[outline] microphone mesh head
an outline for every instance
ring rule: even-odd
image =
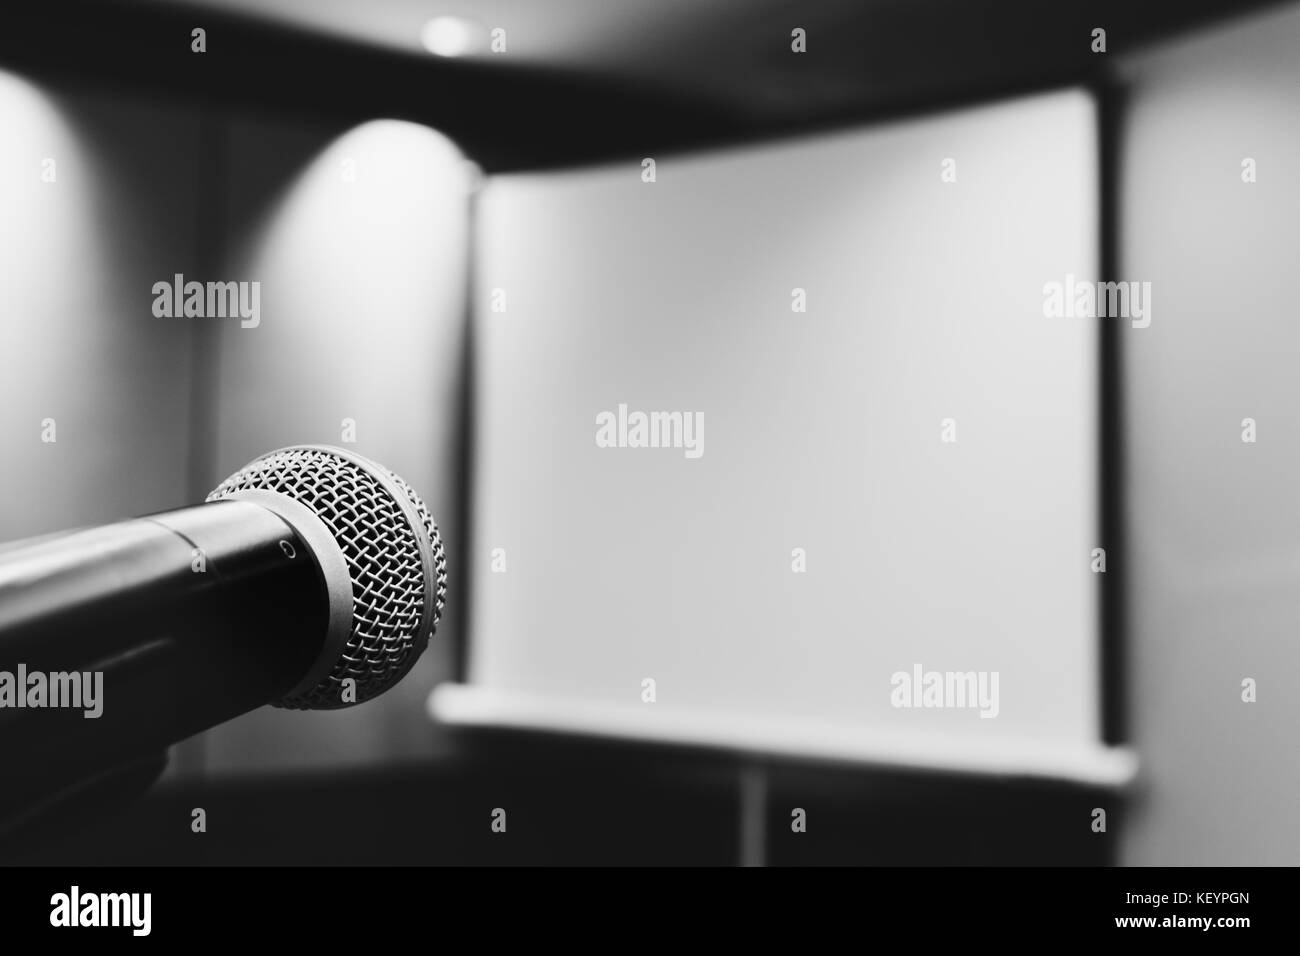
[[[422,653],[439,620],[446,596],[446,561],[438,529],[424,504],[407,483],[380,465],[351,452],[320,446],[294,446],[260,456],[223,481],[207,498],[211,502],[245,490],[268,490],[295,500],[312,510],[335,538],[343,554],[352,584],[353,620],[346,647],[327,676],[310,689],[277,702],[276,706],[297,709],[336,709],[373,698],[401,680]],[[343,680],[355,680],[356,700],[343,701]],[[425,570],[432,567],[432,588]]]

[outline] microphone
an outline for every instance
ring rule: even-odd
[[[0,776],[27,784],[19,788],[36,794],[118,766],[265,704],[294,709],[336,709],[363,703],[385,692],[409,672],[435,632],[446,598],[446,561],[437,526],[413,488],[387,468],[351,452],[330,446],[290,446],[259,456],[219,484],[202,504],[103,526],[49,535],[0,547]]]

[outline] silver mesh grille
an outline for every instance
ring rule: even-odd
[[[438,623],[446,598],[446,558],[437,527],[428,509],[411,486],[399,476],[391,471],[387,473],[403,491],[416,510],[429,538],[433,551],[436,585],[435,601],[433,615],[434,624]]]
[[[350,677],[356,681],[356,704],[375,697],[402,679],[422,653],[440,617],[446,594],[446,561],[438,530],[426,507],[406,482],[374,462],[338,450],[304,446],[284,449],[261,456],[226,479],[208,497],[209,502],[245,490],[264,490],[282,494],[307,506],[320,518],[341,547],[352,582],[353,620],[346,648],[327,677],[309,690],[278,702],[277,706],[298,709],[336,709],[344,706],[342,681]],[[428,613],[421,539],[398,501],[382,482],[385,477],[400,490],[417,513],[431,546],[436,586]]]

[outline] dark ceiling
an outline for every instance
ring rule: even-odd
[[[482,0],[367,0],[49,0],[17,6],[9,0],[0,16],[0,62],[57,83],[123,86],[217,108],[259,109],[360,119],[384,116],[422,121],[443,130],[489,171],[572,163],[763,137],[966,103],[1003,94],[1104,79],[1111,63],[1140,46],[1222,17],[1273,4],[1266,0],[1182,0],[1176,3],[1044,0]],[[446,11],[507,28],[508,52],[439,60],[420,49],[419,26],[429,17]],[[207,53],[190,53],[190,30],[197,25],[208,31]],[[1109,52],[1099,56],[1090,50],[1091,30],[1105,27]],[[790,30],[806,29],[808,53],[791,53]]]

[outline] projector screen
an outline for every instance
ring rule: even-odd
[[[1098,323],[1109,319],[1048,317],[1049,284],[1096,279],[1098,241],[1095,106],[1085,93],[1070,91],[883,126],[696,154],[641,157],[603,167],[491,177],[477,199],[473,538],[468,686],[436,692],[431,709],[451,721],[511,724],[856,760],[1108,778],[1126,774],[1099,744],[1098,627]]]

